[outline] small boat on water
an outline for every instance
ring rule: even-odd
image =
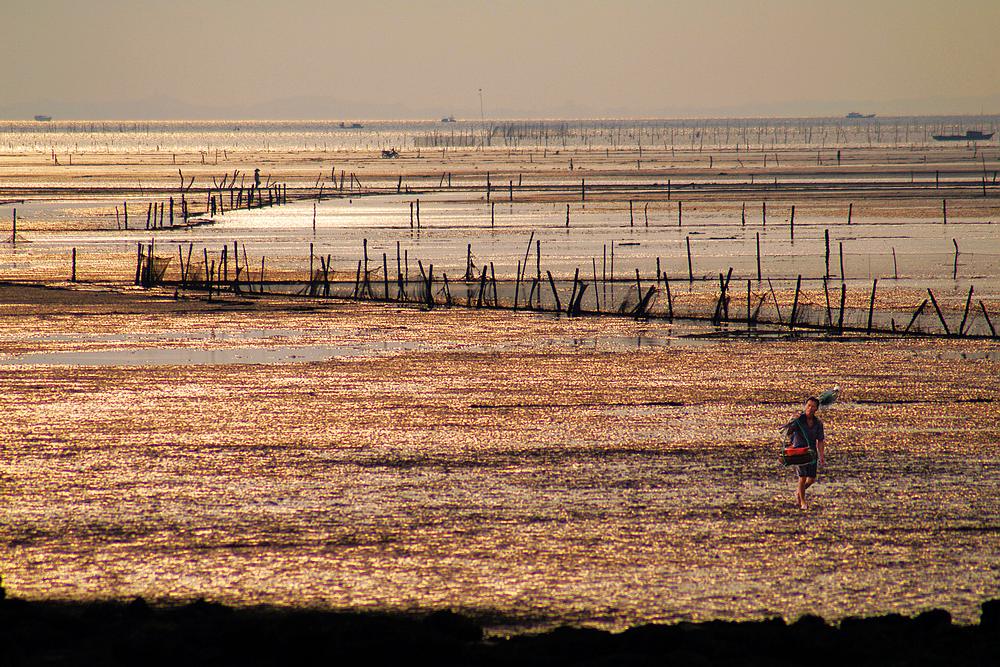
[[[442,117],[440,122],[445,123],[452,123],[456,122],[456,119],[452,116],[445,116],[447,117]]]
[[[846,118],[851,119],[868,119],[873,118],[877,115],[873,113],[871,114],[864,114],[857,112],[851,112],[846,115]]]
[[[362,123],[355,122],[348,124],[344,122],[340,122],[339,125],[340,128],[349,129],[359,129],[364,127]]]
[[[988,141],[994,136],[994,132],[986,133],[975,130],[968,130],[965,134],[945,135],[944,134],[932,135],[932,139],[939,141]]]
[[[52,117],[48,115],[35,115],[34,118],[35,121],[43,122],[47,122],[52,120]]]

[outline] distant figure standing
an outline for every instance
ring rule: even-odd
[[[254,180],[255,188],[259,188],[260,186],[260,170],[259,168],[255,168],[254,173]]]
[[[797,503],[802,510],[808,509],[805,493],[808,488],[816,482],[819,467],[825,466],[825,438],[823,422],[815,415],[821,401],[815,397],[809,397],[806,402],[803,413],[788,425],[787,432],[793,447],[808,447],[814,454],[815,458],[813,462],[809,464],[796,466],[798,481],[796,496]]]

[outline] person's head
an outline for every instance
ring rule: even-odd
[[[804,411],[807,416],[812,417],[818,409],[820,404],[818,398],[811,396],[806,400]]]

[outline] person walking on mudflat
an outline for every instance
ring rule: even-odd
[[[802,510],[808,509],[808,504],[806,500],[806,490],[816,482],[819,468],[825,465],[825,436],[823,422],[815,415],[821,403],[817,397],[809,397],[805,403],[804,412],[787,425],[787,433],[790,438],[790,447],[806,447],[812,451],[814,460],[810,463],[796,466],[798,481],[796,496],[796,501]]]

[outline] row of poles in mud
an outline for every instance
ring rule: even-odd
[[[194,175],[187,181],[179,168],[180,182],[179,197],[169,196],[166,200],[147,202],[144,225],[137,228],[134,215],[131,229],[153,230],[173,227],[177,225],[190,226],[211,222],[216,215],[224,215],[228,211],[268,207],[288,203],[289,195],[287,183],[272,182],[269,176],[264,184],[259,183],[259,174],[255,174],[253,183],[246,184],[245,175],[236,170],[231,174],[223,174],[220,180],[212,176],[213,186],[205,189],[204,208],[197,211],[190,195],[195,179]],[[332,167],[331,176],[334,185],[329,194],[362,193],[364,187],[355,173],[341,170],[339,182]],[[121,209],[115,206],[115,218],[118,229],[130,230],[129,201],[124,199]],[[324,196],[325,184],[318,179],[315,188],[293,194],[293,198],[320,199]],[[238,186],[235,182],[243,176]],[[143,220],[140,212],[139,221]]]
[[[259,184],[259,174],[255,174],[254,182],[248,185],[238,169],[218,180],[212,176],[213,186],[205,189],[204,210],[196,213],[193,199],[189,197],[196,177],[187,180],[179,168],[179,197],[169,196],[166,200],[147,202],[144,223],[140,229],[151,230],[211,223],[216,215],[225,215],[226,211],[259,208],[288,203],[288,183],[271,182],[269,176],[265,184]],[[707,191],[705,187],[720,188],[723,184],[675,184],[668,178],[665,184],[588,184],[582,177],[579,186],[567,184],[529,185],[528,191],[535,193],[579,193],[580,203],[586,203],[587,195],[615,193],[638,189],[648,194],[665,194],[668,201],[673,200],[674,190],[681,192]],[[293,199],[322,200],[324,196],[357,195],[411,192],[409,185],[404,186],[404,175],[398,175],[394,187],[365,187],[353,171],[349,175],[342,169],[338,180],[335,167],[331,166],[332,189],[327,190],[322,172],[313,187],[293,190]],[[493,182],[490,171],[485,172],[485,197],[490,206],[490,226],[495,227],[496,192],[507,190],[507,202],[514,203],[514,189],[524,190],[523,175],[499,185]],[[133,212],[130,226],[129,200],[123,200],[121,209],[115,205],[115,219],[118,230],[139,229]],[[437,186],[421,186],[420,190],[426,192],[440,191],[452,188],[452,172],[442,172]],[[410,201],[410,228],[421,228],[420,201]],[[984,161],[980,184],[983,196],[988,197],[987,185],[997,185],[998,174],[995,170],[990,181]],[[22,239],[17,232],[17,209],[13,208],[12,233],[5,242],[15,244]],[[628,201],[629,227],[635,227],[635,202],[631,197]],[[795,225],[795,205],[791,205],[789,221],[790,238],[794,241]],[[946,198],[941,198],[941,223],[948,224],[948,206]],[[649,227],[649,201],[642,203],[644,227]],[[677,226],[683,225],[683,201],[677,200]],[[767,226],[767,200],[761,201],[761,224]],[[747,208],[744,200],[741,210],[741,225],[747,224]],[[853,207],[853,201],[848,206],[846,222],[852,225]],[[570,204],[566,203],[565,227],[570,228]],[[935,170],[934,189],[941,188],[940,172]],[[462,191],[475,191],[483,186],[460,186]],[[947,186],[970,187],[972,181]],[[775,183],[760,183],[765,187],[777,186],[776,176]],[[750,176],[750,185],[754,186],[754,175]],[[727,187],[744,185],[726,183]],[[242,176],[240,184],[235,181]]]
[[[418,260],[419,279],[411,280],[409,252],[396,243],[396,279],[390,278],[388,253],[382,253],[381,266],[372,267],[367,238],[363,240],[362,253],[352,274],[334,270],[332,255],[316,255],[310,243],[309,281],[266,280],[266,257],[261,255],[259,273],[249,257],[245,246],[234,240],[231,255],[227,244],[216,254],[204,247],[198,258],[192,244],[177,247],[179,278],[171,282],[164,278],[170,257],[157,257],[155,241],[137,245],[135,283],[145,287],[160,285],[207,291],[210,299],[213,293],[286,295],[419,304],[431,309],[437,305],[563,313],[569,316],[605,315],[702,321],[718,326],[744,323],[749,331],[759,325],[824,332],[834,335],[849,333],[988,338],[997,338],[996,330],[984,301],[977,302],[989,335],[972,333],[974,286],[970,286],[959,325],[950,325],[931,288],[903,328],[892,318],[888,327],[875,322],[878,279],[874,279],[867,299],[868,309],[857,324],[845,324],[847,309],[847,284],[841,280],[839,294],[831,298],[829,271],[822,281],[825,304],[818,307],[823,316],[816,318],[814,305],[804,303],[801,274],[797,276],[790,312],[785,316],[770,277],[756,280],[759,288],[755,293],[752,279],[746,279],[746,312],[738,314],[732,287],[733,267],[718,275],[718,290],[709,304],[678,307],[670,285],[683,279],[670,279],[657,257],[656,275],[650,281],[636,267],[634,279],[615,278],[612,246],[610,278],[608,274],[608,255],[605,247],[600,277],[596,258],[592,258],[592,276],[575,269],[568,295],[557,286],[568,281],[556,278],[541,266],[541,242],[531,234],[522,260],[518,260],[514,280],[497,280],[493,261],[474,265],[471,243],[467,245],[465,273],[456,280],[443,271],[438,278],[433,265]],[[941,327],[935,331],[914,327],[930,305]],[[615,285],[628,287],[625,298],[615,300]],[[653,305],[662,294],[666,307],[654,312]],[[534,275],[529,275],[532,248],[535,252]],[[593,295],[593,309],[584,306],[588,292]],[[694,284],[689,244],[689,283]],[[766,316],[763,309],[773,303],[773,316]],[[500,293],[512,289],[512,297]],[[812,309],[812,320],[805,312]],[[547,290],[551,298],[542,298]]]

